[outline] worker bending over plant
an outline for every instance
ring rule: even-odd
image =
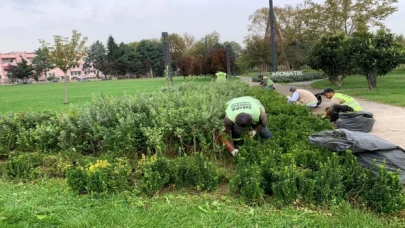
[[[324,95],[327,99],[331,99],[331,103],[330,107],[326,109],[326,114],[322,117],[327,118],[329,118],[331,122],[336,122],[336,121],[339,117],[339,113],[342,112],[357,112],[362,111],[362,107],[360,105],[357,100],[356,100],[352,97],[348,95],[340,93],[335,93],[334,89],[328,88],[327,88],[322,91],[322,95]]]
[[[273,90],[275,89],[273,85],[274,85],[274,82],[270,79],[267,77],[262,76],[264,75],[259,75],[258,77],[260,80],[260,86],[262,86],[266,89]]]
[[[226,115],[224,119],[224,129],[218,137],[219,142],[225,145],[229,151],[234,156],[236,156],[238,152],[238,147],[244,144],[243,134],[250,130],[250,134],[253,138],[258,132],[262,139],[268,139],[272,138],[272,134],[266,126],[267,124],[267,115],[263,106],[260,101],[252,97],[248,96],[243,97],[235,98],[231,100],[226,103]],[[224,136],[231,133],[234,144],[233,146]]]
[[[298,89],[294,86],[293,86],[291,87],[290,88],[290,92],[293,92],[292,97],[288,96],[287,95],[288,102],[306,106],[306,107],[310,109],[314,108],[318,106],[318,100],[314,94],[307,90],[302,89]]]

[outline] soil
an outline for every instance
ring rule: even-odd
[[[405,108],[369,101],[355,97],[354,98],[358,101],[362,107],[364,111],[372,112],[376,121],[372,131],[369,133],[384,139],[401,147],[405,149]],[[276,91],[285,96],[290,95],[291,97],[291,92],[289,92],[289,88],[293,85],[299,88],[305,89],[315,94],[320,92],[320,90],[311,88],[311,82],[297,82],[299,83],[281,84],[274,84]],[[323,114],[326,107],[330,106],[330,100],[323,97],[321,105],[318,108],[314,109],[313,113],[318,114]],[[251,82],[251,78],[244,77],[240,77],[242,81],[248,82],[251,86],[257,86],[259,83]]]

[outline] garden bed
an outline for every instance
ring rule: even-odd
[[[67,112],[18,113],[0,117],[0,154],[8,154],[8,162],[2,169],[6,178],[10,180],[33,180],[45,177],[65,178],[71,189],[78,194],[104,193],[130,191],[150,196],[157,194],[165,189],[191,189],[195,191],[213,191],[221,184],[227,184],[235,197],[240,196],[248,204],[264,204],[268,198],[275,205],[307,205],[328,206],[345,201],[358,202],[377,212],[391,213],[404,209],[404,200],[398,174],[389,173],[382,167],[373,167],[381,170],[378,178],[370,170],[362,168],[351,153],[337,154],[308,144],[308,136],[318,131],[332,128],[330,123],[312,114],[304,107],[287,104],[284,97],[272,91],[265,91],[261,88],[251,88],[240,81],[202,85],[191,83],[174,88],[166,87],[159,92],[120,97],[98,97],[89,105],[71,109]],[[235,158],[215,141],[222,128],[226,101],[238,96],[251,96],[260,100],[268,112],[269,128],[274,137],[270,141],[248,140]]]

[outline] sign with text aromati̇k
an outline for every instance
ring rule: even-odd
[[[273,72],[271,76],[290,76],[299,75],[303,75],[303,72],[301,71],[283,71],[285,72],[281,71],[283,72]]]

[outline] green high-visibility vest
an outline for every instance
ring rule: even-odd
[[[227,102],[226,115],[231,121],[235,123],[236,116],[240,114],[241,113],[246,113],[251,115],[253,124],[257,124],[258,123],[260,119],[260,115],[261,111],[265,112],[265,110],[260,101],[252,97],[248,96],[244,96],[244,97],[235,98]]]
[[[267,86],[272,86],[274,83],[271,79],[267,77],[263,77],[263,81],[266,87]]]
[[[221,82],[225,82],[226,80],[226,78],[227,74],[223,72],[218,72],[216,73],[217,79],[217,81]]]
[[[345,94],[339,93],[335,93],[333,97],[336,98],[343,100],[345,102],[341,105],[346,105],[351,107],[355,111],[362,111],[362,109],[360,105],[357,100],[356,100],[352,97]]]

